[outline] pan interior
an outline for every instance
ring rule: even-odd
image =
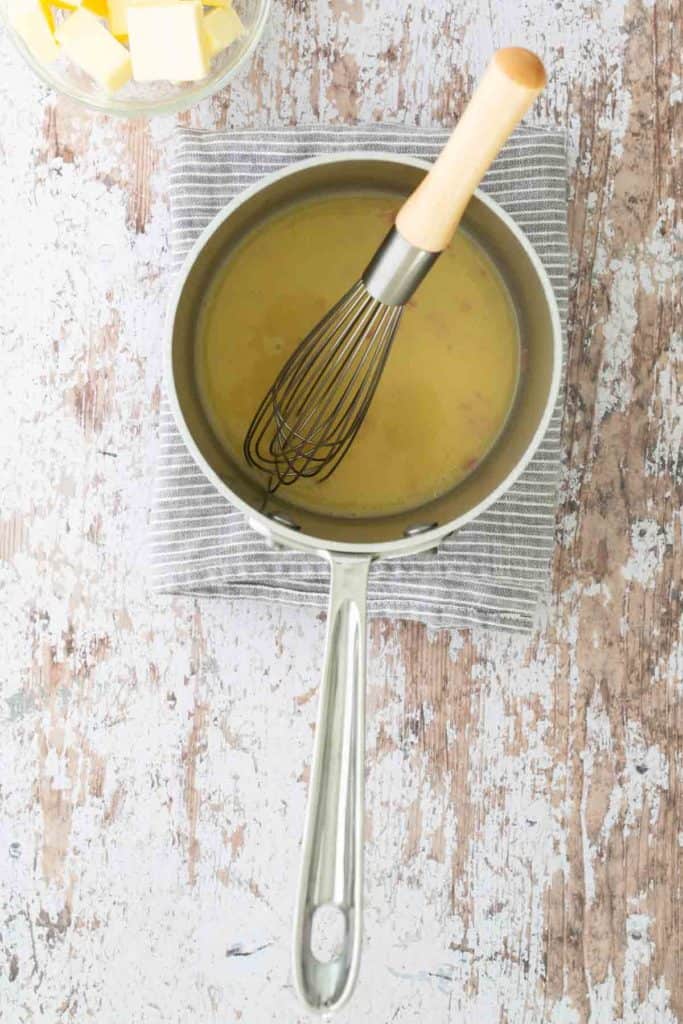
[[[181,412],[192,438],[211,469],[237,497],[257,511],[294,525],[298,530],[330,542],[374,544],[399,540],[424,528],[449,523],[476,507],[505,480],[524,454],[543,416],[553,371],[553,325],[543,288],[526,250],[492,208],[475,196],[469,206],[462,226],[495,263],[515,306],[519,327],[523,367],[514,404],[502,434],[485,459],[464,480],[438,496],[406,510],[383,514],[381,509],[354,518],[299,505],[285,487],[268,497],[259,481],[251,477],[218,438],[201,399],[196,370],[196,324],[203,301],[218,268],[255,228],[289,205],[333,193],[374,191],[399,196],[409,194],[425,172],[409,165],[378,160],[352,159],[309,167],[276,180],[235,208],[208,239],[187,277],[176,310],[172,351],[173,373]]]
[[[460,483],[488,453],[502,429],[514,400],[519,371],[519,342],[515,309],[495,266],[477,243],[461,230],[405,308],[388,357],[358,436],[332,476],[303,477],[287,488],[287,499],[295,506],[327,514],[367,518],[388,515],[419,507]],[[309,331],[356,281],[394,222],[403,199],[397,193],[333,191],[280,208],[228,254],[207,290],[196,326],[196,375],[200,396],[218,441],[241,463],[244,437],[257,407],[283,365]],[[373,331],[372,305],[350,303],[350,310],[337,321],[339,328],[317,343],[304,379],[313,384],[321,370],[338,381],[329,397],[323,384],[307,409],[330,413],[337,398],[353,392],[360,377],[372,378],[372,356],[381,353],[392,334],[388,322],[383,330]],[[259,485],[271,477],[247,466]]]

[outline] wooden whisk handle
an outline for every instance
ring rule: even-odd
[[[523,48],[509,47],[496,52],[445,147],[430,171],[399,211],[396,222],[400,234],[414,246],[432,252],[441,252],[450,243],[471,196],[507,139],[546,84],[546,73],[541,60],[532,52]]]

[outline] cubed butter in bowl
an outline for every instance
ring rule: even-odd
[[[252,49],[263,28],[271,0],[0,0],[0,15],[8,21],[9,34],[28,63],[47,83],[99,110],[131,116],[176,111],[224,86]]]
[[[183,0],[177,2],[145,4],[129,4],[127,19],[130,53],[135,81],[142,82],[162,80],[177,81],[195,81],[205,77],[209,69],[209,59],[203,33],[203,8],[199,0]]]
[[[19,34],[34,57],[42,63],[50,63],[58,58],[58,47],[54,37],[54,21],[51,10],[47,3],[42,0],[12,0],[8,9],[9,21],[14,30]]]
[[[227,7],[220,8],[218,7],[204,16],[203,22],[205,41],[208,51],[209,57],[212,58],[230,45],[242,35],[244,28],[239,17],[233,8]]]
[[[107,8],[107,19],[111,31],[117,38],[126,37],[128,32],[127,25],[127,16],[128,0],[108,0]]]
[[[80,8],[67,16],[56,28],[55,37],[65,53],[76,63],[108,91],[114,92],[130,81],[132,72],[130,55],[127,49],[113,36],[99,19],[89,10]]]

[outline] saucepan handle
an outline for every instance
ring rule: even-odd
[[[331,554],[331,584],[326,645],[304,835],[294,930],[294,981],[298,994],[311,1011],[336,1011],[349,997],[355,984],[360,960],[362,925],[366,638],[366,593],[370,557]],[[339,918],[343,934],[341,945],[327,961],[314,950],[314,916],[321,910]]]

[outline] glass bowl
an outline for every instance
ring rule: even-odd
[[[234,6],[245,26],[245,33],[228,48],[214,58],[209,74],[200,81],[181,83],[162,82],[142,83],[131,82],[114,94],[109,94],[84,72],[66,58],[47,65],[40,63],[30,52],[19,35],[12,29],[7,17],[7,0],[0,0],[0,21],[18,51],[39,77],[50,87],[96,111],[126,117],[140,117],[174,113],[189,107],[224,88],[253,51],[263,31],[272,0],[234,0]]]

